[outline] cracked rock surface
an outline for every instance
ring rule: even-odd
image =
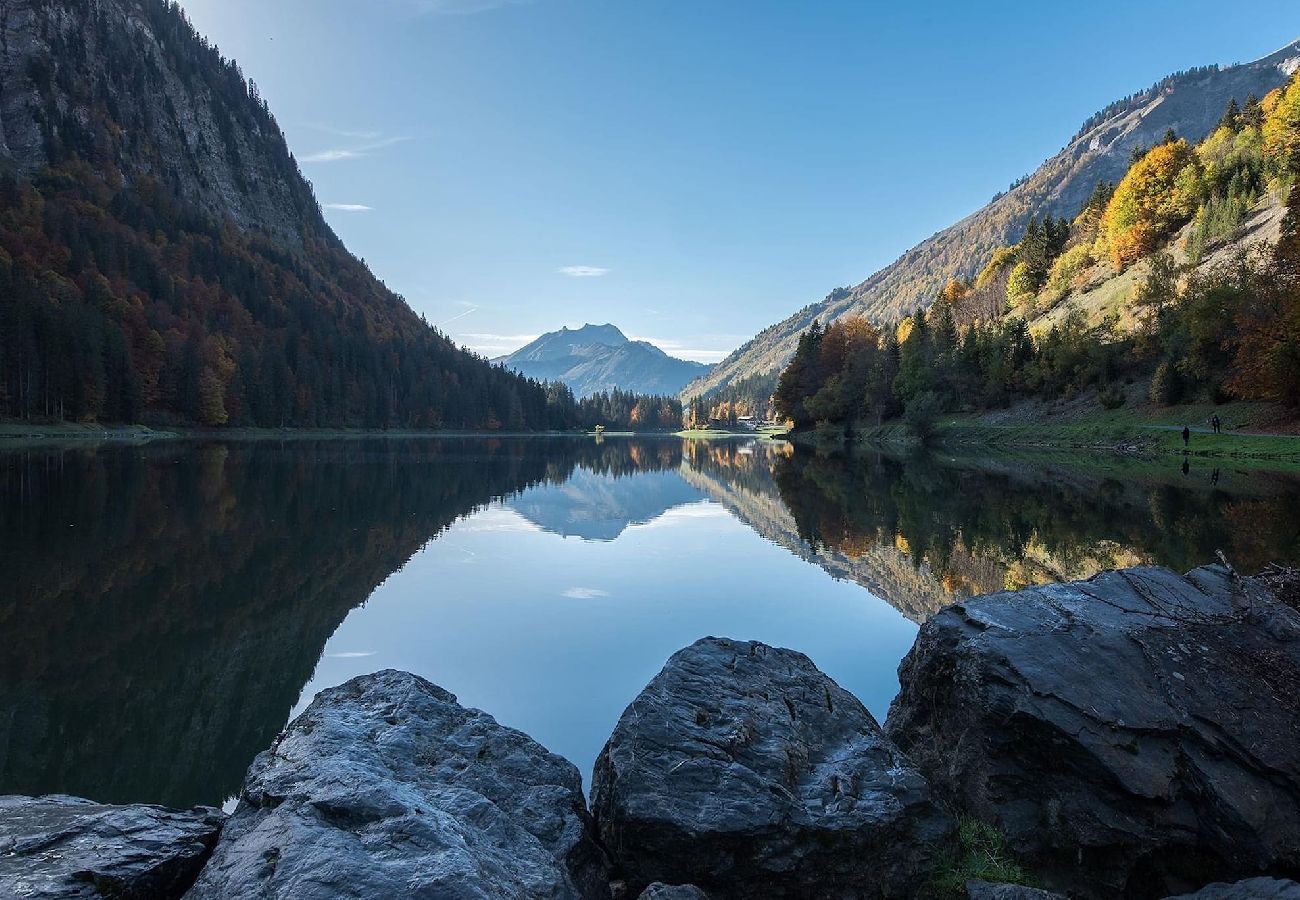
[[[1257,877],[1233,883],[1217,883],[1209,885],[1194,893],[1168,898],[1166,900],[1300,900],[1300,884],[1294,881],[1264,877]]]
[[[657,882],[647,887],[640,895],[638,900],[710,900],[704,892],[692,885],[667,885]]]
[[[1075,897],[1158,897],[1267,872],[1295,876],[1300,861],[1300,612],[1278,601],[1269,586],[1216,566],[1193,570],[1184,577],[1162,568],[1141,568],[1105,573],[1087,581],[991,595],[947,608],[924,625],[912,651],[900,666],[901,689],[888,717],[888,733],[928,776],[935,790],[969,814],[995,825],[1047,886],[1068,886]]]
[[[460,706],[452,694],[410,673],[385,670],[321,692],[271,749],[258,756],[249,770],[239,802],[210,861],[188,897],[202,899],[244,897],[320,900],[364,897],[533,898],[584,900],[609,897],[606,860],[593,836],[577,768],[519,731],[501,726],[489,714]]]
[[[182,896],[195,879],[216,842],[224,816],[216,809],[202,807],[184,811],[144,805],[108,805],[73,797],[52,795],[41,797],[0,796],[0,897],[34,900],[64,900],[68,898],[115,898],[119,900],[168,900]]]
[[[605,844],[633,894],[653,882],[696,885],[711,897],[889,897],[909,895],[952,832],[953,822],[933,805],[926,780],[884,734],[867,709],[799,653],[752,642],[707,637],[676,653],[626,710],[597,761],[592,784],[592,808]]]

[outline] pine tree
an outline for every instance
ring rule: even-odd
[[[1235,98],[1231,98],[1228,103],[1224,113],[1218,124],[1218,128],[1226,128],[1234,132],[1240,131],[1242,126],[1242,119],[1240,110],[1237,102]]]

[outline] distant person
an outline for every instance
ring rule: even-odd
[[[1182,431],[1182,437],[1184,444],[1185,449],[1189,446],[1190,438],[1190,431],[1189,427],[1185,425]]]
[[[1213,433],[1217,434],[1221,434],[1221,418],[1216,414],[1212,417],[1211,422]]]
[[[1188,460],[1185,458],[1182,464],[1181,470],[1183,476],[1188,476],[1190,468]]]
[[[1219,468],[1215,468],[1212,473],[1210,481],[1213,486],[1217,486],[1219,482],[1220,478],[1220,472]]]

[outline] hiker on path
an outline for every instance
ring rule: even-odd
[[[1190,431],[1189,427],[1185,425],[1182,431],[1182,437],[1184,444],[1185,449],[1189,446],[1190,438]]]
[[[1214,434],[1221,434],[1221,420],[1216,413],[1211,420],[1211,424]]]

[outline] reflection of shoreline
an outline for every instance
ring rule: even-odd
[[[1133,477],[987,458],[976,464],[882,457],[824,458],[778,444],[729,441],[535,439],[186,443],[0,453],[0,566],[7,578],[0,596],[0,628],[8,639],[0,660],[0,792],[84,794],[103,800],[164,802],[176,806],[217,802],[238,784],[249,761],[279,731],[338,623],[414,553],[459,518],[495,503],[558,533],[610,541],[625,529],[715,501],[763,537],[835,576],[859,583],[916,622],[966,594],[1090,574],[1098,568],[1147,560],[1187,569],[1222,548],[1242,570],[1261,560],[1300,559],[1300,482],[1226,473],[1220,486],[1187,488],[1176,471]]]
[[[249,762],[282,727],[330,636],[349,612],[423,546],[458,518],[538,484],[562,484],[576,469],[613,475],[675,469],[680,461],[680,441],[610,442],[598,449],[588,440],[449,440],[190,443],[164,442],[146,447],[50,448],[0,453],[0,568],[6,572],[6,590],[0,594],[0,627],[7,639],[0,661],[0,793],[72,793],[111,802],[158,802],[177,807],[217,803],[237,787]]]
[[[1300,557],[1300,482],[1284,476],[1235,473],[1233,479],[1189,486],[1174,467],[1132,471],[1034,464],[1018,457],[961,460],[879,455],[821,456],[806,451],[771,453],[757,461],[729,451],[691,451],[683,476],[723,504],[760,535],[832,574],[863,586],[914,621],[922,621],[943,606],[967,596],[1037,584],[1086,578],[1104,569],[1154,562],[1185,570],[1223,546],[1245,567]]]
[[[768,542],[783,548],[805,562],[821,567],[836,579],[854,582],[892,606],[910,620],[920,623],[950,601],[938,583],[925,568],[917,569],[906,556],[875,547],[863,555],[853,558],[832,550],[816,551],[800,538],[794,518],[781,500],[769,475],[770,492],[755,488],[753,484],[729,483],[718,470],[699,468],[688,462],[683,465],[683,477],[724,507]]]

